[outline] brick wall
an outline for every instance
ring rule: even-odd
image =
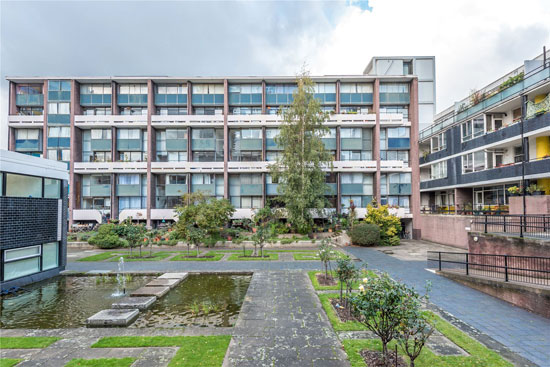
[[[474,218],[469,216],[449,215],[420,215],[421,239],[445,245],[452,246],[463,249],[468,249],[468,231],[465,229],[471,227],[471,220]]]

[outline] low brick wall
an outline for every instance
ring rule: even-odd
[[[546,215],[550,214],[550,195],[539,195],[535,196],[525,196],[526,210],[526,214],[536,215],[537,214],[542,215],[546,214]],[[509,197],[509,214],[523,214],[523,197],[519,196]]]
[[[515,237],[481,233],[477,232],[470,232],[467,236],[468,252],[472,253],[504,255],[529,256],[550,257],[550,241],[546,241]]]
[[[437,273],[464,285],[495,297],[550,319],[550,288],[495,280],[474,276],[468,276],[463,274],[459,274],[446,271],[438,271]]]
[[[474,217],[470,216],[454,215],[442,215],[422,214],[420,217],[421,239],[437,243],[451,246],[466,250],[468,249],[468,229],[465,228],[471,228],[471,221]]]

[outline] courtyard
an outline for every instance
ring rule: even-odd
[[[180,254],[177,248],[154,260],[125,262],[125,274],[156,276],[165,273],[182,273],[251,274],[250,282],[240,305],[240,311],[230,326],[213,326],[94,328],[79,327],[59,329],[10,328],[2,330],[1,349],[2,365],[33,366],[245,366],[364,366],[361,350],[380,348],[375,336],[358,322],[342,319],[330,300],[338,297],[338,286],[320,285],[314,274],[322,273],[322,265],[316,257],[316,248],[289,248],[267,250],[277,259],[254,261],[230,260],[237,250],[215,249],[224,255],[216,261],[184,261],[172,260]],[[429,310],[438,321],[436,330],[415,364],[422,366],[437,365],[494,366],[548,366],[550,321],[479,292],[460,285],[425,270],[425,262],[415,258],[415,253],[404,259],[408,247],[429,249],[434,247],[425,242],[403,241],[402,245],[391,249],[398,255],[392,256],[372,248],[344,247],[335,250],[351,257],[357,265],[366,262],[371,273],[387,272],[393,277],[417,288],[422,288],[426,279],[432,282]],[[63,277],[78,275],[103,276],[118,273],[118,262],[109,260],[118,255],[107,251],[72,250],[68,254],[69,261]],[[88,261],[92,255],[99,261]]]

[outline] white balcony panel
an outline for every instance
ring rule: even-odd
[[[9,115],[8,118],[8,122],[10,127],[23,128],[27,127],[32,128],[42,127],[44,123],[44,115],[31,116]]]
[[[145,173],[147,169],[147,162],[74,162],[74,169],[75,173],[82,174],[105,173]]]
[[[276,115],[269,115],[228,115],[228,124],[230,127],[253,126],[279,126],[283,120],[280,116]]]
[[[172,209],[151,209],[151,219],[154,220],[177,220],[177,216],[174,210]]]
[[[262,162],[228,162],[228,170],[231,172],[265,172],[269,171],[268,165],[273,162],[260,161]]]
[[[327,125],[332,126],[368,126],[375,126],[376,122],[376,114],[334,114],[329,117],[326,123]]]
[[[223,126],[224,122],[224,115],[151,115],[151,121],[152,125],[156,127],[165,127],[172,128],[180,126],[209,127],[210,126]]]
[[[120,221],[124,221],[126,219],[131,217],[133,221],[134,220],[146,220],[147,218],[147,210],[145,209],[123,209],[119,214],[119,219]]]
[[[362,171],[369,172],[375,172],[377,167],[376,165],[376,161],[334,161],[333,164],[334,171],[343,172],[355,172]],[[328,168],[325,170],[329,170]]]
[[[403,115],[399,113],[397,114],[381,113],[380,116],[380,122],[381,126],[385,127],[398,126],[409,126],[411,125],[410,121],[403,119]]]
[[[108,212],[110,211],[103,211],[95,209],[73,209],[73,220],[76,221],[96,221],[97,223],[101,223],[102,221],[102,216],[103,212],[109,213]]]
[[[382,160],[380,161],[381,167],[381,171],[393,171],[406,172],[410,172],[412,171],[411,167],[408,167],[403,161],[397,160]]]
[[[248,218],[252,218],[252,217],[254,213],[254,209],[235,209],[235,211],[233,215],[232,214],[232,219],[239,219]]]
[[[92,128],[109,127],[115,126],[116,127],[147,127],[147,115],[75,115],[75,125],[81,127],[88,127]]]
[[[157,173],[184,172],[203,173],[212,173],[223,172],[224,168],[224,162],[151,162],[151,168],[152,172]]]

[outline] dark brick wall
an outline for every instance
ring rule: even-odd
[[[0,197],[0,249],[8,249],[26,246],[36,245],[48,242],[57,241],[58,213],[58,199],[34,198],[4,197]]]

